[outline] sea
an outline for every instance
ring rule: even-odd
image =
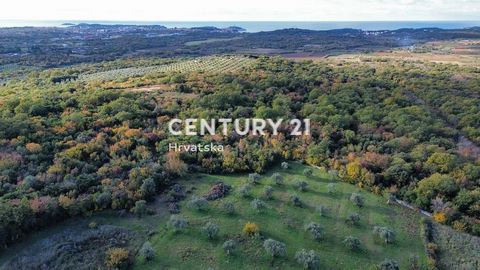
[[[91,24],[126,25],[161,25],[170,28],[185,28],[211,26],[221,28],[232,26],[237,26],[242,28],[249,32],[253,32],[270,31],[291,28],[305,29],[310,30],[325,30],[351,28],[368,31],[385,30],[394,30],[404,28],[414,28],[412,29],[425,28],[459,29],[480,26],[480,21],[39,21],[19,20],[15,21],[11,20],[0,20],[0,28],[9,27],[69,27],[65,24],[74,24],[87,23]]]

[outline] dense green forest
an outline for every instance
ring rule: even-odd
[[[480,143],[480,72],[479,68],[421,62],[381,61],[364,63],[294,62],[278,57],[261,57],[245,61],[229,58],[240,66],[234,69],[169,71],[153,69],[131,76],[123,75],[115,79],[95,75],[92,80],[81,79],[82,74],[118,70],[122,75],[125,68],[161,65],[184,61],[180,59],[123,60],[40,71],[27,71],[22,78],[12,79],[0,86],[0,245],[5,247],[21,238],[30,231],[72,216],[80,215],[103,209],[131,209],[138,200],[151,200],[156,193],[174,182],[178,177],[194,172],[217,173],[246,172],[263,172],[273,165],[285,160],[298,160],[323,168],[340,179],[374,193],[400,198],[433,213],[436,221],[475,235],[480,235],[480,164],[476,144]],[[283,126],[278,136],[239,136],[232,132],[229,136],[173,137],[168,133],[167,122],[173,118],[310,118],[312,123],[311,136],[289,136],[290,126]],[[188,143],[213,143],[227,145],[224,153],[168,153],[169,142]],[[135,88],[160,85],[161,90],[137,92]]]

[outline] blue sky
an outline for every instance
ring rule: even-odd
[[[246,20],[285,21],[348,21],[397,20],[480,20],[480,0],[332,0],[328,1],[320,0],[295,0],[291,1],[277,0],[175,0],[171,1],[157,0],[85,0],[77,1],[55,0],[7,0],[2,3],[0,10],[0,20],[125,20],[148,21],[240,21]]]

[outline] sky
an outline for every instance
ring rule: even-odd
[[[132,21],[378,21],[413,20],[480,20],[480,0],[328,0],[235,0],[175,0],[171,1],[157,0],[82,0],[78,1],[58,0],[5,0],[1,2],[0,15],[0,20],[103,20]]]

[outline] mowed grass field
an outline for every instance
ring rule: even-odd
[[[425,269],[426,257],[418,228],[419,216],[398,206],[388,206],[384,198],[365,192],[361,192],[354,186],[329,179],[328,175],[315,168],[313,176],[307,179],[302,173],[306,167],[298,163],[291,163],[289,169],[276,168],[263,175],[261,183],[254,186],[252,198],[244,198],[234,193],[237,189],[246,182],[248,175],[214,176],[201,174],[190,177],[182,183],[189,188],[194,187],[193,192],[181,204],[181,216],[190,221],[186,231],[174,233],[166,224],[170,215],[159,215],[156,229],[158,233],[152,236],[150,241],[157,253],[157,257],[151,262],[136,261],[133,269],[301,269],[294,259],[295,252],[303,248],[316,251],[321,256],[321,269],[370,269],[386,258],[394,259],[399,263],[400,269],[410,269],[410,257],[417,256],[420,269]],[[207,211],[190,210],[186,205],[192,195],[202,196],[207,193],[211,186],[220,181],[233,185],[233,192],[224,199],[235,203],[236,214],[228,215],[222,209],[220,200],[211,202]],[[287,257],[276,259],[271,266],[271,259],[266,253],[263,247],[263,239],[271,238],[285,243],[287,247]],[[373,237],[372,230],[375,225],[388,226],[396,232],[396,240],[394,244],[385,244]],[[314,222],[322,226],[326,234],[325,238],[319,242],[314,240],[309,233],[304,230],[304,224]],[[219,237],[210,241],[202,232],[201,228],[208,221],[216,223],[220,229]],[[350,235],[360,238],[362,251],[354,252],[347,250],[342,243],[343,239]],[[245,222],[255,222],[259,227],[261,237],[247,237],[241,232]],[[235,255],[226,255],[221,246],[228,239],[236,239],[239,243],[239,249]],[[359,192],[365,197],[365,207],[359,208],[348,200],[352,192]],[[253,209],[250,204],[255,197],[266,201],[267,209],[260,213]],[[361,215],[360,225],[356,226],[345,224],[346,215],[355,212]],[[284,185],[280,186],[273,184],[270,178],[271,174],[278,171],[285,177]],[[305,202],[303,207],[292,206],[288,197],[294,192]],[[274,199],[268,200],[263,198],[263,189],[267,184],[274,187]],[[308,181],[309,186],[306,192],[297,191],[295,183],[300,179]],[[330,210],[325,217],[321,217],[315,209],[317,205],[327,206]],[[336,194],[327,194],[327,184],[332,182],[337,184]]]

